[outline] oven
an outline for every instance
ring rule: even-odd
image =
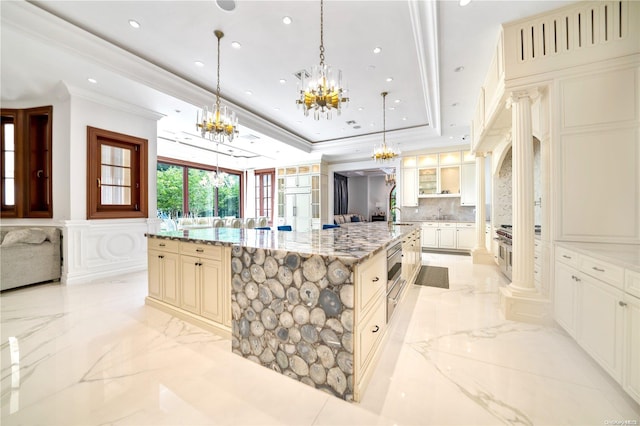
[[[512,229],[510,225],[503,225],[495,232],[498,236],[498,247],[499,245],[498,261],[499,267],[502,273],[510,279],[512,279]]]
[[[387,322],[389,321],[402,293],[405,282],[402,278],[402,241],[400,241],[387,249],[387,255]]]

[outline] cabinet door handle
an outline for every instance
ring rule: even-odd
[[[563,253],[562,257],[568,259],[572,259],[572,257],[570,256],[564,255]]]
[[[197,248],[196,251],[196,252],[201,253],[205,252],[203,251],[205,250],[201,248]]]
[[[374,333],[378,332],[380,328],[378,327],[380,326],[375,325],[373,329],[372,328],[372,333]]]
[[[159,259],[163,259],[164,257],[164,255],[159,255],[158,257]]]
[[[379,277],[376,277],[372,279],[372,282],[378,282],[379,281]]]
[[[591,268],[594,270],[600,272],[605,272],[605,270],[594,266],[594,267]]]
[[[165,247],[165,243],[161,243],[160,242],[159,247]]]
[[[619,301],[619,306],[624,307],[628,306],[626,305],[628,304],[622,301]]]

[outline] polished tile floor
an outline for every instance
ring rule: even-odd
[[[498,288],[508,283],[493,266],[473,265],[469,256],[423,254],[423,264],[449,267],[450,290],[412,285],[393,319],[375,373],[360,405],[346,402],[258,366],[230,352],[230,342],[144,305],[147,273],[138,273],[69,287],[49,284],[2,293],[1,297],[1,425],[13,425],[369,425],[485,425],[506,424],[529,425],[604,425],[622,421],[640,424],[640,408],[560,329],[505,321],[500,317]]]

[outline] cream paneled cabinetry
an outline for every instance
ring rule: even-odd
[[[474,248],[476,239],[475,232],[475,223],[462,222],[458,223],[454,222],[423,222],[421,226],[421,244],[423,248],[428,248],[454,250],[470,250]]]
[[[452,151],[448,152],[435,153],[403,157],[402,162],[403,183],[402,188],[403,199],[401,203],[405,206],[418,206],[418,198],[443,197],[461,197],[461,205],[471,206],[475,204],[475,158],[467,151]]]
[[[179,293],[178,289],[179,273],[179,243],[176,241],[154,240],[149,240],[148,253],[148,267],[149,295],[159,300],[175,305],[179,305]]]
[[[611,375],[636,401],[640,402],[640,349],[638,341],[640,326],[640,299],[628,292],[633,286],[633,277],[637,272],[628,270],[625,279],[625,269],[595,257],[589,256],[559,245],[555,250],[554,311],[555,319],[601,367]]]
[[[402,159],[402,185],[401,189],[402,193],[402,206],[418,207],[418,172],[417,168],[416,157],[406,157]]]
[[[456,223],[456,248],[460,250],[471,250],[475,247],[476,239],[476,230],[475,223]]]
[[[321,228],[321,224],[327,221],[327,204],[328,182],[326,168],[321,164],[313,164],[277,168],[277,207],[278,225],[291,225],[294,231],[307,231]]]
[[[217,332],[229,333],[231,325],[230,264],[230,247],[152,238],[148,238],[149,278],[149,295],[146,300],[148,304],[203,327],[215,330]]]
[[[412,282],[416,275],[421,264],[421,229],[416,229],[415,231],[408,234],[403,238],[402,247],[402,279],[408,282]]]
[[[355,271],[355,295],[354,324],[357,324],[354,336],[354,399],[359,400],[362,392],[371,376],[377,351],[386,330],[386,297],[387,275],[386,250],[381,250],[371,258],[357,265]]]

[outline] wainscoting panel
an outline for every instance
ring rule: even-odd
[[[62,282],[68,284],[88,282],[97,278],[142,270],[147,267],[147,251],[145,234],[149,228],[148,219],[140,220],[105,220],[83,221],[65,221],[63,231],[63,261]]]

